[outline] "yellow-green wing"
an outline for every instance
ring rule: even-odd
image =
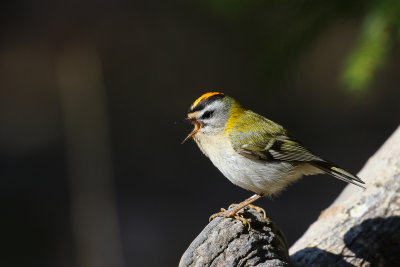
[[[251,111],[245,111],[232,129],[229,134],[234,150],[240,154],[248,158],[262,160],[271,160],[294,161],[302,162],[313,161],[324,161],[324,160],[316,156],[302,145],[302,144],[292,138],[282,126],[255,113]]]
[[[335,164],[327,161],[315,155],[293,138],[290,135],[282,126],[259,115],[250,111],[246,111],[241,115],[236,124],[229,133],[230,139],[234,150],[243,156],[255,160],[262,160],[267,161],[276,160],[301,163],[299,162],[307,163],[339,179],[356,185],[365,188],[362,184],[365,184],[360,178],[342,169]]]

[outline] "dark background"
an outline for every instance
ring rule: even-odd
[[[400,54],[397,43],[391,46],[382,62],[365,62],[366,67],[379,65],[368,84],[356,90],[341,77],[364,32],[374,1],[155,1],[44,1],[1,1],[0,8],[0,125],[1,266],[176,266],[184,250],[208,222],[208,217],[221,208],[249,197],[251,193],[232,185],[201,153],[193,141],[179,145],[192,128],[188,125],[173,125],[174,121],[184,117],[191,103],[204,92],[217,90],[232,96],[251,109],[282,124],[315,153],[336,163],[355,174],[398,125],[400,112],[399,65]],[[256,204],[263,207],[284,231],[290,244],[296,240],[341,191],[345,183],[323,175],[304,178],[276,198],[259,200]]]

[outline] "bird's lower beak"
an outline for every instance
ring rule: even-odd
[[[191,133],[183,140],[181,144],[183,144],[185,142],[190,138],[196,135],[199,130],[203,127],[203,124],[202,123],[195,120],[192,120],[192,124],[193,123],[195,127]]]

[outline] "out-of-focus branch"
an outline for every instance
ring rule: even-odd
[[[101,62],[94,46],[84,42],[78,42],[65,48],[58,58],[58,81],[60,89],[60,98],[64,115],[65,133],[71,197],[72,230],[76,246],[77,260],[77,265],[81,267],[123,266],[122,252],[116,210],[112,164],[110,153],[108,119],[105,87],[102,79]]]

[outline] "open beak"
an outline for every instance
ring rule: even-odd
[[[203,124],[202,123],[192,119],[188,118],[185,120],[191,121],[194,125],[195,127],[191,133],[183,140],[181,144],[182,144],[188,140],[190,138],[196,135],[199,130],[203,127]]]

